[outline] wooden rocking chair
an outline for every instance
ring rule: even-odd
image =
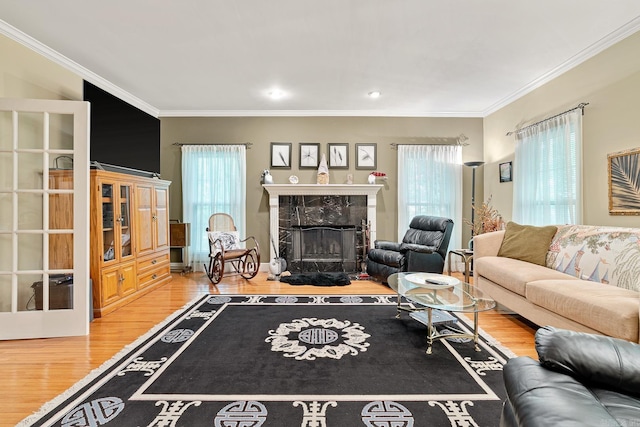
[[[210,259],[208,267],[205,263],[205,271],[210,280],[214,285],[219,283],[222,279],[225,267],[225,263],[232,265],[236,273],[241,275],[244,279],[250,279],[256,276],[258,272],[260,264],[260,254],[258,242],[252,235],[244,239],[240,239],[232,217],[224,213],[215,213],[209,217],[209,227],[206,228],[210,251],[209,256]],[[238,246],[242,243],[248,244],[244,249]]]

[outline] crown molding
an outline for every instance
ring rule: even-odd
[[[159,110],[151,105],[136,97],[93,72],[75,62],[14,27],[0,19],[0,33],[19,43],[59,65],[73,72],[85,80],[104,90],[141,110],[157,118],[159,114]]]
[[[483,112],[426,112],[406,111],[384,110],[161,110],[158,117],[407,117],[430,118],[483,118]]]
[[[551,70],[517,91],[495,103],[484,111],[481,117],[485,117],[497,111],[556,78],[608,48],[628,37],[640,30],[640,16],[636,18],[594,43],[555,68]]]
[[[428,112],[381,110],[197,110],[160,110],[117,86],[95,73],[82,66],[0,19],[0,33],[21,44],[50,60],[73,72],[82,78],[156,118],[165,117],[408,117],[431,118],[484,118],[524,96],[615,44],[640,30],[640,17],[637,17],[572,57],[552,70],[546,73],[510,95],[501,99],[483,111],[459,111],[455,112],[439,111]]]

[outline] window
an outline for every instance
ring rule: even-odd
[[[580,224],[582,220],[582,140],[581,136],[582,116],[582,109],[578,109],[524,129],[516,134],[516,143],[514,173],[514,194],[513,217],[514,221],[525,224],[538,225],[561,224]]]
[[[208,226],[208,219],[214,213],[226,213],[232,216],[240,236],[245,236],[246,216],[246,147],[242,145],[184,145],[182,149],[182,182],[183,204],[183,222],[190,223],[191,237],[191,244],[189,252],[189,266],[193,262],[201,264],[208,262],[209,246],[205,231]]]
[[[451,218],[455,224],[462,224],[462,154],[460,146],[433,145],[398,145],[398,239],[402,239],[412,218],[417,215],[430,215]],[[461,226],[456,226],[453,230],[451,241],[452,246],[459,247],[461,240]]]

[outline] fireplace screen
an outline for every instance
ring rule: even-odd
[[[357,230],[352,224],[345,226],[294,226],[291,230],[291,240],[292,248],[290,262],[294,271],[325,271],[329,270],[346,271],[355,271],[357,262],[357,252],[356,248]],[[333,268],[329,268],[328,264],[333,264]]]

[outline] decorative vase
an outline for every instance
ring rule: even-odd
[[[269,265],[269,267],[270,273],[276,276],[279,276],[282,272],[286,270],[286,266],[287,264],[285,259],[281,257],[277,257],[272,259]]]
[[[375,184],[376,180],[376,176],[372,174],[371,173],[368,177],[368,183],[371,184]]]
[[[269,171],[270,170],[264,170],[262,175],[263,183],[266,184],[273,184],[273,178]]]

